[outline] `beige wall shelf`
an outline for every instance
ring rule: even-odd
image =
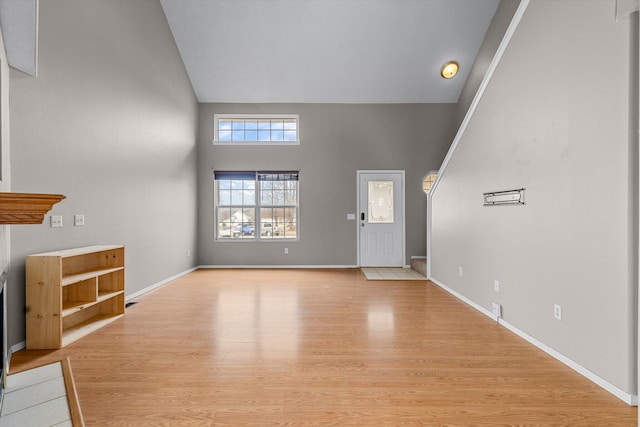
[[[27,349],[53,349],[62,347],[123,316],[125,300],[124,289],[124,246],[92,246],[31,255],[26,259]]]

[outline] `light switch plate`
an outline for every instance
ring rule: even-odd
[[[355,213],[350,213],[348,214],[347,215],[347,220],[355,220],[356,218],[356,217]]]
[[[52,215],[50,218],[50,227],[53,228],[59,228],[63,227],[63,223],[62,216],[58,215]]]

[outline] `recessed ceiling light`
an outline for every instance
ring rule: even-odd
[[[457,74],[459,67],[458,63],[454,61],[450,61],[450,62],[445,63],[441,69],[441,76],[446,79],[449,79],[453,77]]]

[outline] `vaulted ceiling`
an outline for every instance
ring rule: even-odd
[[[399,103],[449,103],[457,101],[488,27],[500,0],[160,0],[199,102]],[[3,30],[10,65],[35,76],[37,67],[37,2],[33,0],[0,3]],[[450,81],[440,77],[440,67],[452,59],[460,64],[460,73]]]
[[[200,102],[402,103],[456,103],[498,4],[498,0],[160,0],[197,96]],[[460,65],[460,73],[447,81],[439,75],[443,63],[455,59]]]

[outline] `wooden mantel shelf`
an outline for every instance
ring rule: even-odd
[[[44,221],[44,217],[47,212],[52,209],[53,205],[63,200],[67,196],[56,194],[42,194],[28,193],[0,192],[0,224],[40,224]]]

